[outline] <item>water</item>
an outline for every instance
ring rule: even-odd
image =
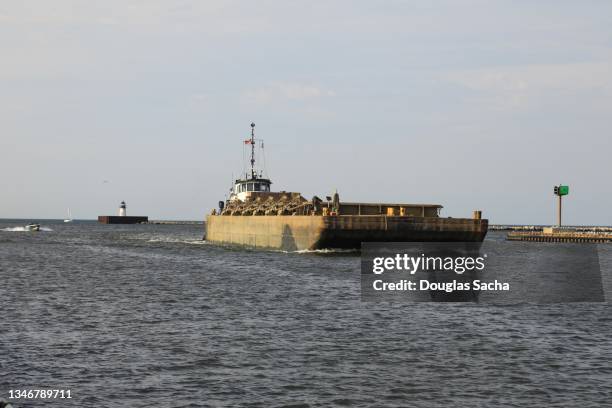
[[[201,242],[202,226],[180,225],[107,226],[94,223],[40,222],[49,230],[37,233],[10,230],[24,223],[0,220],[0,399],[8,399],[9,389],[70,388],[72,400],[36,401],[12,401],[15,407],[59,406],[102,407],[298,406],[302,407],[393,406],[436,407],[463,406],[604,406],[612,400],[612,317],[607,303],[495,306],[471,304],[373,304],[360,302],[359,257],[350,253],[290,253],[229,250]],[[487,239],[501,240],[501,233],[491,233]]]

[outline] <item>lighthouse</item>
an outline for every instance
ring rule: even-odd
[[[98,222],[105,224],[139,224],[148,222],[148,216],[127,216],[126,205],[126,201],[121,201],[118,212],[118,216],[104,215],[98,216]]]

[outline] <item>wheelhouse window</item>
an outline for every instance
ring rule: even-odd
[[[240,193],[248,191],[250,192],[254,191],[257,192],[261,191],[262,192],[269,192],[270,190],[270,186],[268,183],[262,182],[251,182],[249,183],[243,183],[239,184],[235,187],[236,193]]]

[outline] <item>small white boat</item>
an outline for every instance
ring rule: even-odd
[[[24,227],[26,231],[40,231],[40,224],[33,223],[29,223]]]
[[[68,223],[73,222],[73,220],[71,214],[70,208],[68,208],[68,218],[63,220],[65,221],[63,222]]]

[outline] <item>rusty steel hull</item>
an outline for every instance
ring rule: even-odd
[[[206,225],[206,240],[215,244],[265,249],[293,251],[332,248],[359,249],[362,242],[482,242],[488,230],[488,220],[480,219],[395,216],[387,216],[375,215],[371,216],[353,215],[327,216],[230,216],[208,215]]]

